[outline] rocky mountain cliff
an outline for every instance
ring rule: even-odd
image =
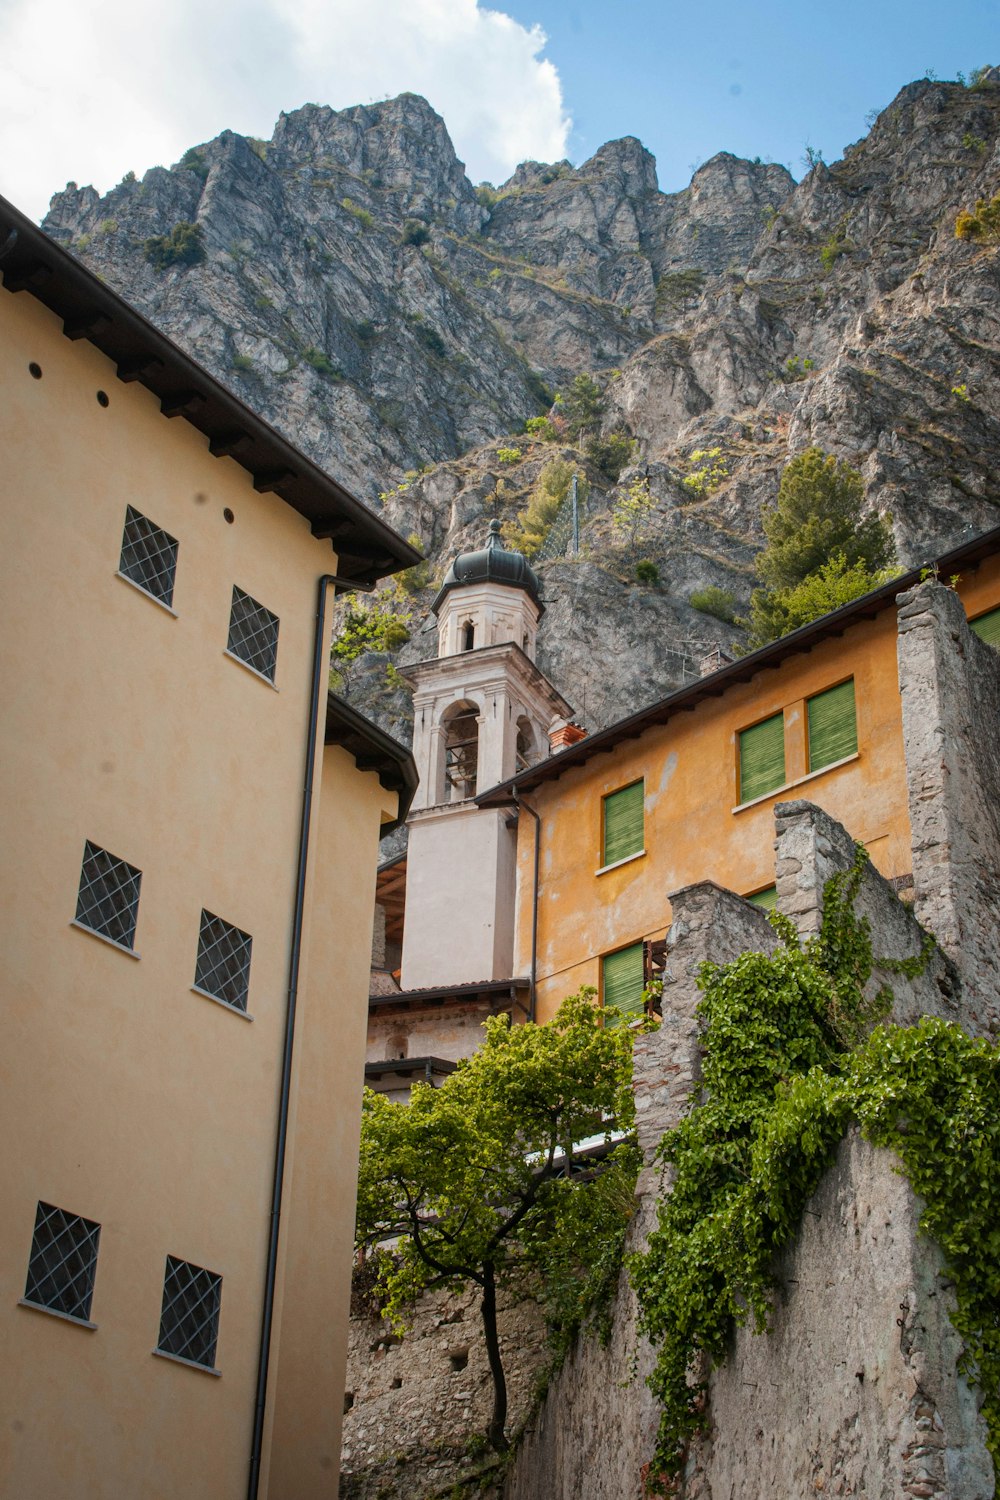
[[[1000,326],[997,249],[955,239],[956,214],[1000,190],[1000,70],[991,70],[973,88],[927,80],[909,85],[837,164],[816,164],[798,185],[783,167],[716,155],[681,193],[659,193],[652,156],[633,138],[606,144],[584,165],[524,163],[500,189],[470,184],[439,117],[416,95],[338,112],[310,105],[280,118],[269,143],[227,133],[103,195],[71,185],[54,198],[45,226],[266,417],[427,550],[431,568],[388,595],[412,637],[395,655],[414,660],[434,650],[427,612],[434,580],[457,550],[481,543],[488,515],[513,519],[554,457],[572,464],[589,490],[578,552],[568,556],[558,528],[542,560],[547,606],[538,657],[593,729],[664,693],[697,670],[701,655],[739,634],[729,622],[691,607],[690,596],[712,585],[746,605],[764,509],[790,456],[814,443],[862,469],[868,505],[892,516],[901,562],[912,563],[1000,522]],[[366,652],[348,668],[345,689],[390,725],[402,725],[407,700],[384,655]],[[601,394],[580,434],[559,415],[532,435],[523,431],[580,372],[593,373]],[[621,437],[612,457],[596,440]]]

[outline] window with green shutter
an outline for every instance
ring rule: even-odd
[[[740,804],[747,803],[783,785],[785,781],[784,714],[779,713],[739,733]]]
[[[808,700],[809,771],[815,771],[857,753],[858,749],[855,704],[854,681],[851,679]]]
[[[1000,649],[1000,607],[979,616],[970,622],[970,627],[981,639],[994,648]]]
[[[621,1020],[612,1024],[622,1024],[643,1013],[643,945],[641,942],[602,958],[602,999],[605,1007],[616,1006],[622,1013]]]
[[[644,851],[644,782],[640,780],[603,798],[602,866],[607,866]]]
[[[776,886],[773,885],[749,895],[746,899],[752,904],[766,910],[777,910]]]

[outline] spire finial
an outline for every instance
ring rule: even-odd
[[[494,518],[490,521],[489,528],[489,534],[487,544],[488,550],[498,549],[503,550],[501,535],[501,524],[498,518]]]

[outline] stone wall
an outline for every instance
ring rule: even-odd
[[[900,596],[898,654],[912,834],[916,914],[961,968],[966,991],[970,1031],[995,1034],[1000,1028],[1000,786],[1000,655],[970,632],[958,594],[930,580]]]
[[[775,811],[776,841],[776,880],[779,909],[792,919],[802,939],[820,932],[824,886],[833,875],[850,867],[855,856],[855,844],[844,828],[821,809],[803,800],[777,804]],[[934,1015],[970,1026],[972,1018],[961,1003],[962,988],[955,966],[940,948],[932,954],[922,973],[910,978],[876,966],[866,990],[870,997],[881,985],[889,985],[894,997],[891,1019],[901,1025],[911,1024],[924,1015]],[[874,957],[892,960],[907,959],[921,954],[924,934],[911,909],[898,898],[891,883],[869,862],[864,868],[854,908],[857,915],[868,920],[873,936]]]
[[[351,1320],[341,1466],[341,1500],[410,1500],[448,1492],[458,1475],[468,1471],[477,1434],[484,1434],[494,1398],[480,1320],[478,1298],[473,1292],[457,1295],[442,1291],[425,1294],[414,1310],[411,1326],[402,1341],[381,1317],[356,1306]],[[501,1299],[499,1313],[500,1339],[508,1385],[511,1430],[517,1430],[534,1401],[536,1379],[545,1362],[544,1326],[535,1303],[512,1304]]]
[[[889,1153],[871,1148],[854,1132],[848,1136],[805,1214],[802,1231],[779,1265],[772,1331],[765,1337],[740,1329],[729,1360],[710,1380],[711,1437],[692,1446],[678,1500],[797,1500],[818,1494],[867,1496],[874,1500],[990,1500],[995,1484],[974,1394],[955,1370],[960,1344],[947,1317],[950,1301],[936,1245],[917,1236],[920,1207]],[[622,1279],[610,1348],[581,1339],[521,1444],[504,1500],[642,1500],[656,1425],[656,1410],[642,1382],[653,1355],[636,1333],[634,1298]],[[772,951],[775,935],[761,912],[730,893],[706,883],[674,894],[661,1030],[638,1041],[635,1072],[640,1136],[646,1161],[632,1247],[638,1246],[654,1220],[656,1193],[669,1190],[649,1160],[662,1131],[679,1118],[699,1074],[696,973],[705,959],[723,963],[745,950]],[[854,843],[844,829],[813,805],[797,801],[776,808],[777,904],[806,938],[819,929],[824,882],[854,861]],[[975,1011],[951,960],[939,952],[915,980],[882,973],[894,990],[893,1018],[902,1024],[928,1012],[973,1025]],[[870,920],[875,954],[898,959],[920,952],[922,930],[887,881],[867,867],[855,908]]]
[[[652,1349],[638,1333],[636,1301],[624,1273],[620,1280],[608,1345],[583,1336],[551,1384],[546,1400],[523,1437],[505,1494],[505,1500],[642,1500],[644,1472],[652,1452],[658,1418],[657,1406],[644,1381],[654,1365]],[[707,881],[678,890],[670,898],[673,916],[664,981],[662,1026],[636,1038],[634,1072],[638,1135],[645,1162],[638,1184],[638,1203],[626,1250],[641,1250],[656,1219],[656,1201],[665,1185],[652,1157],[664,1132],[680,1120],[699,1077],[698,971],[703,961],[727,962],[747,950],[772,951],[777,939],[763,912],[732,893]]]
[[[755,1500],[761,1497],[864,1496],[869,1500],[988,1500],[995,1489],[974,1394],[954,1369],[962,1346],[947,1317],[953,1301],[940,1277],[941,1259],[935,1244],[916,1235],[919,1205],[887,1152],[874,1150],[854,1130],[842,1141],[835,1163],[807,1207],[801,1232],[780,1265],[771,1328],[765,1337],[740,1329],[730,1359],[711,1376],[711,1437],[692,1453],[683,1491],[684,1500]]]

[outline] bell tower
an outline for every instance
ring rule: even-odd
[[[414,690],[413,752],[421,782],[408,820],[407,889],[401,981],[404,990],[512,977],[516,838],[504,812],[477,807],[474,797],[549,754],[549,731],[572,716],[572,708],[534,664],[538,623],[543,612],[538,579],[521,553],[504,549],[496,520],[492,521],[486,548],[456,557],[432,606],[438,621],[438,656],[403,669]]]

